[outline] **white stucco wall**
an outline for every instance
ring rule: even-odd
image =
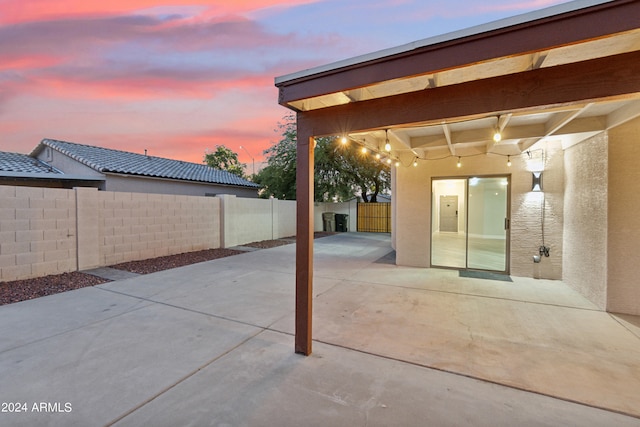
[[[562,279],[562,244],[564,175],[563,166],[563,152],[558,141],[550,141],[532,150],[532,159],[526,155],[511,157],[512,166],[508,168],[506,157],[484,155],[463,157],[461,169],[456,167],[457,158],[421,162],[418,167],[397,168],[394,199],[396,203],[395,238],[398,265],[425,267],[430,267],[431,205],[431,178],[449,178],[490,175],[511,175],[511,200],[510,273],[517,276]],[[533,258],[542,244],[542,216],[543,196],[545,209],[545,245],[551,248],[550,257],[543,257],[541,263],[533,264]],[[531,192],[532,171],[544,169],[544,194]]]
[[[640,264],[638,260],[640,249],[640,170],[637,163],[640,158],[640,119],[636,119],[609,131],[608,148],[609,167],[608,172],[608,237],[607,258],[608,262],[607,277],[607,311],[640,315]]]
[[[275,199],[256,199],[238,198],[232,195],[222,195],[215,198],[221,200],[222,218],[221,225],[222,247],[232,247],[252,242],[293,236],[296,234],[295,201],[282,201]]]
[[[227,194],[245,198],[258,198],[257,189],[253,188],[246,188],[185,181],[179,181],[148,177],[137,177],[129,175],[110,174],[106,174],[105,191],[163,194],[169,194],[195,196],[213,196]]]
[[[607,220],[608,142],[607,133],[603,133],[567,149],[565,153],[565,215],[564,228],[563,281],[586,297],[601,309],[605,309],[607,297]]]

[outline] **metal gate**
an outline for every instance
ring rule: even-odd
[[[357,208],[357,231],[362,232],[370,232],[391,233],[391,203],[358,203]]]

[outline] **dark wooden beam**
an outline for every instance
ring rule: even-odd
[[[411,125],[470,116],[508,113],[522,110],[610,98],[640,93],[640,52],[637,51],[608,57],[481,80],[438,88],[425,90],[298,113],[298,118],[314,129],[314,136],[335,135],[401,125]]]
[[[398,78],[427,74],[508,56],[530,53],[595,39],[638,28],[638,16],[640,16],[640,3],[636,0],[619,0],[586,8],[525,23],[418,48],[409,51],[308,76],[278,84],[279,90],[279,103],[286,106],[289,102],[361,87]]]
[[[295,352],[309,356],[312,351],[312,307],[313,285],[313,257],[314,217],[314,141],[311,133],[298,124],[297,131],[297,159],[296,182],[297,188],[296,195],[297,203],[296,266],[296,303],[295,326]]]

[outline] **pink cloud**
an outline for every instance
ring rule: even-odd
[[[48,0],[4,0],[3,5],[3,13],[0,17],[0,23],[16,23],[43,20],[54,20],[78,17],[95,17],[109,15],[119,15],[152,10],[158,6],[158,0],[120,0],[98,1],[72,0],[58,0],[54,1]],[[188,7],[191,11],[194,6],[201,6],[202,16],[212,16],[241,14],[258,9],[273,7],[283,7],[302,4],[312,3],[316,0],[241,0],[220,2],[215,4],[210,0],[171,0],[172,9],[177,9],[181,6]]]

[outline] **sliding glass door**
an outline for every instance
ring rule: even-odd
[[[470,177],[462,179],[434,179],[432,185],[432,223],[431,262],[432,266],[443,267],[508,272],[509,232],[509,179],[506,175],[497,177]]]

